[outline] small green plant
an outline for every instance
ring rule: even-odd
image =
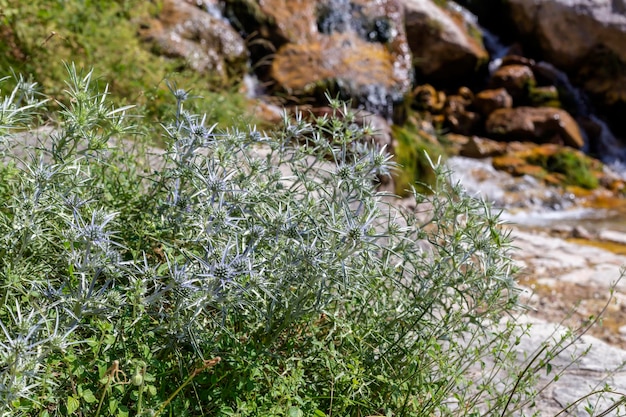
[[[221,130],[202,116],[186,111],[191,93],[169,83],[176,102],[171,118],[163,123],[165,151],[148,147],[133,123],[132,108],[113,106],[92,75],[69,65],[65,94],[49,128],[36,126],[45,102],[35,94],[35,86],[21,83],[4,100],[0,133],[6,165],[0,171],[0,300],[0,415],[7,416],[203,416],[219,416],[510,415],[528,403],[536,392],[532,381],[569,339],[541,349],[528,365],[518,365],[515,347],[527,328],[510,319],[504,326],[500,320],[518,307],[508,236],[486,203],[465,196],[459,186],[449,183],[439,164],[430,164],[436,176],[429,194],[412,193],[412,209],[399,209],[393,197],[376,192],[376,180],[394,168],[387,153],[363,141],[370,129],[355,124],[355,113],[343,103],[331,99],[333,115],[309,122],[301,115],[285,116],[283,125],[269,136],[255,128]]]

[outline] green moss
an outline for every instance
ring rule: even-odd
[[[552,89],[544,87],[539,87],[533,86],[529,88],[528,97],[532,106],[540,107],[541,106],[558,108],[562,107],[560,102],[559,91],[556,89]]]
[[[598,187],[599,183],[597,178],[594,174],[593,163],[588,157],[581,153],[569,148],[563,148],[552,154],[535,154],[527,159],[529,163],[541,166],[550,173],[559,173],[565,176],[564,184],[578,186],[587,189],[594,189]]]
[[[426,155],[427,153],[432,160],[437,160],[438,157],[445,154],[444,148],[440,144],[432,142],[423,131],[417,128],[414,124],[408,122],[402,126],[392,125],[392,132],[396,141],[395,154],[395,160],[400,166],[394,177],[396,194],[405,196],[412,186],[419,192],[427,192],[431,189],[428,187],[436,181],[436,175]]]

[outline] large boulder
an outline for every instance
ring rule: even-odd
[[[537,40],[548,61],[567,68],[579,64],[580,60],[591,53],[596,48],[603,46],[614,53],[616,57],[626,63],[626,49],[624,45],[626,38],[626,17],[623,0],[507,0],[510,8],[510,15],[517,29],[524,35],[529,35]]]
[[[475,72],[478,67],[488,61],[489,56],[483,44],[480,31],[475,22],[467,18],[468,14],[453,8],[450,1],[451,7],[445,8],[440,7],[430,0],[402,0],[405,8],[407,37],[414,59],[415,68],[419,74],[435,80],[449,80]]]
[[[170,57],[183,58],[191,68],[200,73],[208,73],[224,78],[231,76],[240,76],[246,72],[248,56],[245,41],[220,14],[217,0],[204,0],[197,2],[186,0],[164,0],[158,17],[150,22],[146,26],[140,33],[144,40],[152,42],[156,52]]]
[[[260,63],[267,63],[267,67],[261,71],[275,93],[280,93],[300,98],[321,96],[325,91],[342,94],[344,98],[349,98],[371,111],[391,118],[393,110],[391,103],[402,101],[405,93],[409,91],[412,80],[411,58],[404,29],[404,10],[397,0],[368,1],[364,0],[266,0],[256,2],[252,0],[229,0],[228,13],[236,17],[243,32],[252,35],[252,43],[272,44],[273,48],[266,49],[266,56],[252,56]]]
[[[603,105],[608,106],[619,104],[620,114],[626,107],[626,16],[626,0],[507,0],[509,8],[509,16],[517,30],[522,35],[536,43],[546,60],[566,70],[590,93]],[[620,124],[619,116],[615,121]]]

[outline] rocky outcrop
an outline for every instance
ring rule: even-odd
[[[154,49],[160,54],[171,57],[183,58],[192,69],[200,73],[209,73],[224,78],[237,75],[242,76],[247,70],[247,62],[248,56],[245,42],[226,20],[221,17],[218,6],[217,0],[205,0],[197,2],[182,0],[164,0],[161,11],[158,17],[150,22],[140,33],[144,40],[153,43]]]
[[[436,5],[430,0],[402,0],[405,8],[407,37],[414,59],[415,68],[419,74],[437,80],[450,80],[456,77],[474,73],[479,66],[486,63],[488,59],[488,54],[482,42],[480,31],[477,26],[453,9],[444,9]]]
[[[584,141],[582,134],[577,124],[571,116],[564,110],[547,107],[519,107],[511,109],[503,108],[492,112],[486,122],[486,130],[491,136],[508,140],[530,141],[540,143],[558,143],[575,148],[582,148]]]
[[[489,83],[491,88],[504,88],[511,96],[515,100],[522,98],[527,94],[531,86],[535,84],[535,80],[533,72],[529,66],[516,64],[510,65],[503,65],[496,70],[492,75]]]

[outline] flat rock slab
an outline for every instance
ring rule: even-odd
[[[542,371],[538,376],[538,387],[545,387],[537,397],[534,406],[525,408],[519,415],[555,416],[567,407],[568,412],[563,415],[584,417],[590,415],[586,408],[592,407],[593,415],[618,416],[626,415],[626,407],[622,405],[605,414],[601,414],[614,406],[622,397],[612,393],[599,393],[587,397],[590,393],[602,391],[607,384],[613,392],[626,392],[626,351],[610,345],[594,337],[584,335],[551,361],[552,368],[550,373]],[[524,316],[520,320],[527,319],[532,325],[528,333],[521,338],[518,347],[518,356],[523,364],[533,356],[545,342],[553,344],[568,332],[563,326]]]
[[[596,315],[605,307],[603,326],[596,325],[586,334],[552,361],[552,373],[539,375],[540,384],[546,384],[552,381],[554,376],[562,372],[557,381],[550,384],[538,395],[536,407],[525,409],[523,415],[555,416],[565,408],[594,391],[601,391],[608,384],[613,392],[626,393],[626,351],[620,348],[626,346],[626,341],[618,329],[626,323],[626,282],[621,281],[622,266],[626,264],[626,256],[615,254],[600,248],[574,243],[537,232],[513,230],[514,257],[524,269],[519,282],[532,294],[526,301],[534,311],[521,318],[532,323],[529,333],[521,338],[518,353],[521,361],[527,361],[545,341],[554,343],[566,332],[566,328],[553,323],[562,322],[573,328],[581,327],[586,319]],[[569,408],[566,415],[589,416],[588,408],[594,410],[592,415],[626,416],[626,409],[624,405],[611,409],[622,397],[616,394],[605,393],[590,396]],[[571,359],[581,356],[573,364]]]

